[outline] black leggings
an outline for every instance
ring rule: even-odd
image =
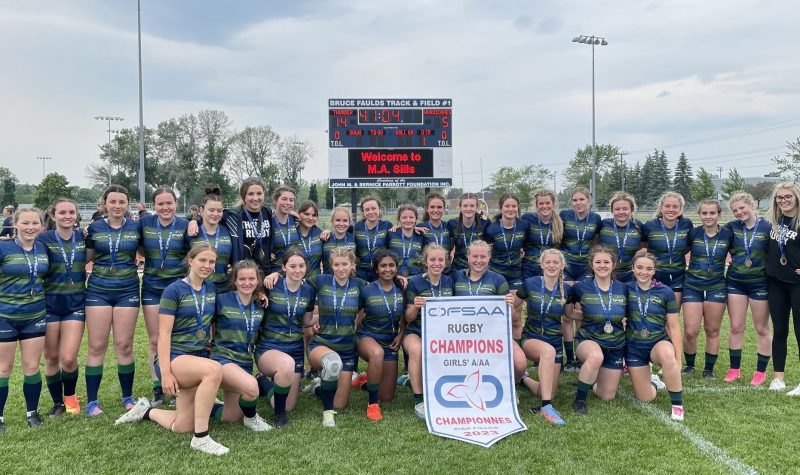
[[[800,285],[786,283],[776,279],[768,278],[768,300],[773,328],[772,354],[773,360],[773,368],[775,372],[784,372],[787,354],[787,341],[789,333],[789,313],[791,309],[793,320],[795,336],[800,348]]]

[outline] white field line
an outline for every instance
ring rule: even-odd
[[[759,392],[767,391],[766,387],[757,387],[731,386],[718,387],[714,386],[699,386],[695,387],[683,387],[683,393],[718,393],[741,392],[750,392],[761,391]]]
[[[758,474],[757,470],[749,466],[728,454],[726,451],[707,440],[697,433],[680,423],[673,421],[668,414],[658,409],[651,404],[642,403],[635,399],[633,395],[627,391],[620,390],[618,393],[630,402],[637,408],[660,421],[660,422],[681,435],[688,440],[702,453],[713,461],[736,473],[752,475]]]

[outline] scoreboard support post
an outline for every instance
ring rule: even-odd
[[[357,204],[358,194],[356,188],[352,188],[351,191],[351,210],[353,217],[353,222],[357,221]]]

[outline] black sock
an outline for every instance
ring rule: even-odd
[[[145,412],[142,418],[142,420],[150,420],[150,413],[153,408],[148,408]]]
[[[730,369],[740,369],[741,365],[742,349],[729,349],[730,365]]]
[[[713,371],[714,366],[718,357],[718,355],[705,352],[705,364],[704,371]]]
[[[576,396],[576,401],[586,401],[588,394],[592,387],[592,384],[586,383],[579,380],[578,381]]]
[[[206,431],[200,432],[196,432],[194,433],[194,437],[198,438],[202,438],[208,436],[209,433],[207,429]]]
[[[682,391],[672,392],[674,391],[668,391],[670,396],[671,404],[674,405],[682,406],[683,404],[683,400]]]
[[[757,371],[762,372],[766,372],[767,367],[770,359],[770,356],[763,355],[759,353],[757,355]]]
[[[688,353],[684,352],[684,355],[687,368],[688,367],[694,368],[695,366],[696,353]]]
[[[541,406],[544,407],[551,404],[553,402],[550,400],[544,400],[544,398],[541,402]]]
[[[256,416],[256,406],[257,400],[249,401],[245,400],[240,397],[239,402],[239,406],[243,413],[245,418],[252,418]]]
[[[566,359],[568,363],[571,362],[575,361],[574,350],[574,343],[575,342],[571,341],[564,340],[563,345],[564,343],[564,352]]]

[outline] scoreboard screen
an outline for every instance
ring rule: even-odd
[[[329,170],[331,187],[430,187],[452,186],[452,101],[448,99],[329,99]]]

